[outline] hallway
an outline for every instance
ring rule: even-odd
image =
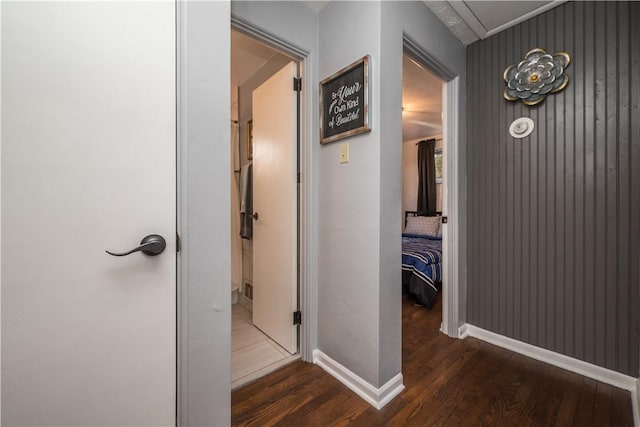
[[[522,426],[633,426],[630,393],[471,338],[462,340],[452,339],[438,332],[441,306],[439,299],[432,311],[416,306],[405,297],[403,301],[403,371],[405,390],[381,410],[377,411],[317,366],[298,361],[232,393],[232,424],[236,426],[253,425],[289,425],[324,426],[329,425],[396,426],[419,425],[465,426],[469,425]]]

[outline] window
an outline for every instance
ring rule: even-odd
[[[442,148],[436,148],[434,153],[435,165],[435,169],[436,183],[442,183],[443,179],[443,163]]]

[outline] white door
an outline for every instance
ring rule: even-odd
[[[176,304],[175,191],[176,187],[175,4],[166,2],[2,2],[2,278],[2,425],[127,426],[174,425],[176,393]],[[144,236],[157,233],[166,239],[166,250],[156,257],[137,252],[125,257],[109,256],[104,250],[119,252],[135,248]]]
[[[297,94],[293,89],[293,80],[297,73],[297,66],[292,61],[253,92],[253,208],[258,217],[254,220],[253,237],[253,323],[293,355],[297,350],[297,328],[293,323],[293,314],[297,305]]]

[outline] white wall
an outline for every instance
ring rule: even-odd
[[[418,149],[416,143],[423,139],[409,140],[402,143],[402,180],[403,184],[402,193],[402,218],[404,218],[404,212],[418,209],[417,208],[417,197],[419,180],[418,175],[417,155]]]
[[[443,211],[443,183],[436,183],[436,209],[439,213]],[[442,135],[438,135],[436,140],[435,147],[437,149],[443,149],[443,144]],[[443,175],[446,164],[444,156],[444,151],[443,154],[442,163]]]

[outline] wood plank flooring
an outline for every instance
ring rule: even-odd
[[[403,371],[405,390],[379,412],[317,366],[297,361],[232,393],[232,424],[236,426],[522,426],[633,426],[630,393],[500,348],[473,338],[453,339],[439,333],[441,307],[439,303],[432,310],[416,307],[406,297],[403,301]]]

